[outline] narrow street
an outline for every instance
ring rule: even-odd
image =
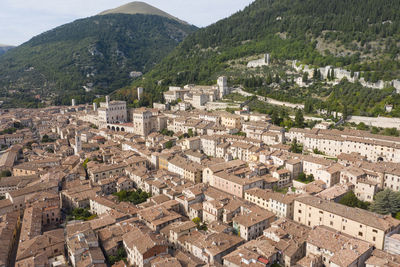
[[[17,253],[20,237],[22,221],[22,217],[21,219],[21,222],[19,228],[18,226],[16,237],[15,236],[15,241],[12,248],[9,261],[9,265],[7,266],[15,266]]]

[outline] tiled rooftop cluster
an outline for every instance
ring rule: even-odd
[[[165,94],[168,104],[156,104],[154,108],[128,109],[124,101],[105,101],[99,108],[85,105],[70,107],[52,107],[32,110],[28,109],[0,110],[0,131],[21,124],[15,133],[0,135],[0,171],[10,171],[11,176],[0,178],[0,266],[108,266],[112,257],[125,250],[126,260],[114,262],[114,266],[269,266],[276,262],[284,266],[349,266],[390,267],[399,266],[400,242],[399,234],[400,222],[389,215],[379,215],[368,211],[341,205],[337,202],[351,190],[360,200],[372,202],[376,193],[383,189],[400,190],[400,138],[375,135],[355,130],[299,129],[293,128],[289,130],[273,125],[267,115],[254,113],[245,108],[236,113],[214,110],[223,96],[230,91],[223,79],[215,86],[187,86],[183,88],[172,87]],[[295,139],[304,146],[304,154],[291,153],[289,144]],[[133,201],[120,201],[125,192],[137,192]],[[298,178],[302,173],[315,179],[309,183],[301,182]],[[91,217],[78,218],[71,216],[77,212],[90,213]],[[325,155],[312,153],[317,149]],[[137,201],[138,194],[144,202]]]

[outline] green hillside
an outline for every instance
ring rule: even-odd
[[[364,71],[373,73],[374,79],[381,79],[388,80],[400,77],[399,45],[400,33],[400,1],[394,0],[269,0],[257,0],[243,10],[206,28],[201,29],[188,37],[167,57],[140,81],[133,85],[142,85],[146,87],[152,101],[161,99],[161,91],[166,89],[167,85],[183,85],[189,83],[202,83],[209,84],[215,82],[217,76],[229,72],[234,65],[243,65],[247,57],[269,52],[274,61],[281,62],[297,59],[303,63],[318,66],[332,65],[336,67],[342,67],[355,71]],[[123,96],[126,91],[119,91],[116,95]],[[230,79],[238,78],[231,74]]]
[[[15,47],[13,46],[12,46],[0,44],[0,55],[4,54],[4,53],[13,48]]]
[[[79,102],[90,101],[98,94],[105,94],[132,83],[130,73],[134,71],[144,73],[148,71],[158,63],[168,54],[190,33],[196,30],[196,27],[181,23],[161,16],[137,14],[133,15],[123,14],[110,14],[82,19],[59,27],[35,37],[29,41],[5,54],[0,57],[0,99],[5,101],[4,106],[37,106],[41,103],[52,104],[64,104],[69,103],[71,97],[75,97]],[[83,85],[87,88],[86,93]]]

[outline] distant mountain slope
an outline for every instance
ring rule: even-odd
[[[156,15],[164,17],[175,20],[181,23],[187,24],[186,22],[182,21],[175,17],[163,11],[148,4],[144,2],[135,1],[137,2],[132,2],[119,7],[101,12],[99,15],[116,14],[132,14],[130,15],[137,14]]]
[[[320,66],[330,65],[349,68],[355,71],[361,70],[374,71],[377,78],[388,79],[398,77],[400,68],[399,56],[400,50],[398,41],[400,37],[400,0],[334,0],[257,0],[243,10],[206,28],[201,29],[190,36],[148,74],[139,85],[144,85],[151,90],[156,99],[162,98],[160,93],[168,85],[174,84],[181,85],[189,83],[213,83],[219,74],[223,74],[225,69],[229,67],[233,60],[268,52],[277,60],[296,59],[308,64]],[[327,43],[340,48],[337,52],[328,49]]]
[[[0,44],[0,55],[4,54],[4,53],[13,48],[15,47],[13,46],[12,46]]]
[[[72,96],[76,98],[78,102],[89,101],[97,94],[106,94],[131,83],[130,72],[147,72],[178,45],[187,35],[198,28],[160,16],[137,14],[133,15],[123,14],[110,14],[82,19],[56,28],[33,38],[27,42],[0,57],[0,100],[5,100],[4,106],[26,105],[28,103],[34,106],[43,100],[47,103],[62,104],[69,103]],[[86,93],[83,87],[86,86]]]

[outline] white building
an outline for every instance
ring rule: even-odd
[[[75,145],[74,149],[75,155],[79,155],[79,153],[82,149],[82,145],[81,136],[80,134],[76,134],[75,139]]]
[[[222,76],[218,78],[217,83],[219,90],[219,98],[222,99],[225,95],[229,94],[229,89],[227,83],[227,77],[223,76]]]
[[[99,124],[99,128],[105,128],[108,124],[123,123],[127,122],[127,113],[126,102],[124,101],[110,101],[109,96],[106,96],[106,102],[104,102],[100,103],[100,108],[97,109],[98,113]]]
[[[140,100],[143,94],[143,90],[145,90],[141,87],[139,87],[137,88],[138,100]]]
[[[250,61],[247,65],[248,68],[254,68],[258,67],[267,66],[270,64],[270,54],[266,53],[263,58],[256,60]]]

